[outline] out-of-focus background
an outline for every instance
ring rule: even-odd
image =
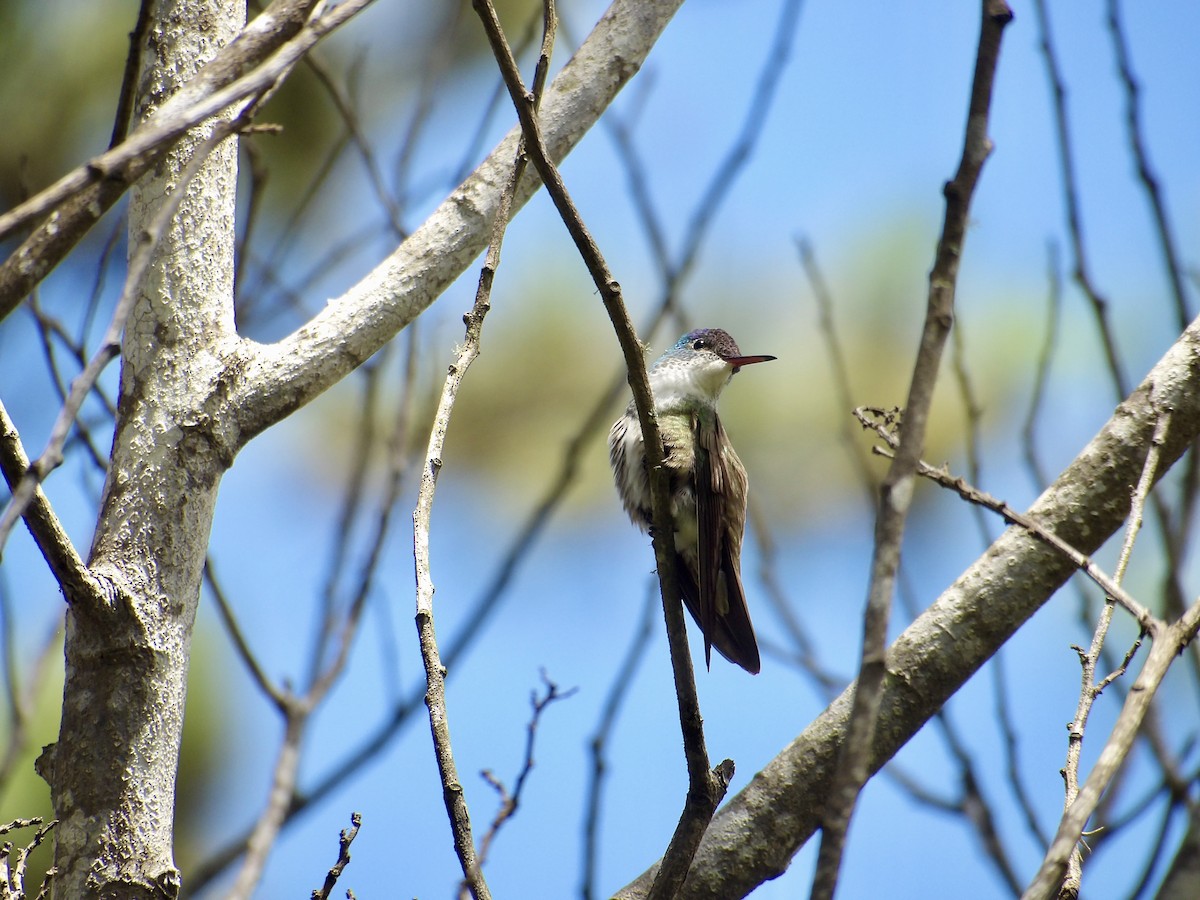
[[[562,168],[641,328],[672,298],[665,324],[645,336],[655,356],[690,325],[725,327],[748,353],[773,353],[779,361],[740,373],[722,399],[722,418],[750,473],[754,519],[742,567],[765,655],[762,674],[753,678],[720,660],[697,675],[711,755],[737,760],[737,791],[828,703],[816,671],[842,686],[854,673],[872,537],[872,509],[856,458],[869,448],[841,396],[817,303],[819,269],[849,372],[850,404],[902,405],[943,210],[942,186],[958,165],[978,28],[976,3],[692,2],[684,5],[639,74]],[[546,678],[575,693],[545,710],[521,807],[495,840],[484,869],[497,897],[580,895],[592,740],[653,589],[650,541],[627,523],[611,486],[603,437],[628,398],[624,387],[591,431],[580,430],[622,371],[621,355],[595,290],[551,204],[539,193],[510,226],[479,359],[468,373],[450,430],[433,518],[434,613],[444,648],[477,624],[480,633],[450,668],[448,702],[455,753],[478,834],[499,805],[480,769],[512,785],[523,761],[531,695]],[[359,279],[435,206],[515,122],[470,4],[378,3],[319,48],[320,71],[303,66],[260,118],[285,130],[245,141],[242,214],[251,234],[238,276],[242,333],[273,341]],[[990,131],[995,144],[975,199],[961,272],[953,352],[947,358],[926,455],[1021,509],[1082,447],[1119,401],[1090,301],[1076,285],[1053,100],[1037,6],[1018,2],[1001,53]],[[300,897],[321,884],[352,810],[364,817],[342,885],[362,897],[447,897],[458,882],[421,696],[409,518],[432,406],[475,291],[475,266],[379,358],[369,492],[383,491],[387,436],[401,404],[411,409],[405,486],[348,671],[319,715],[304,749],[303,790],[335,777],[397,712],[412,707],[377,752],[285,829],[259,895]],[[1080,687],[1076,644],[1088,644],[1094,611],[1071,586],[1046,606],[896,759],[894,771],[870,782],[855,820],[841,884],[844,897],[1011,896],[1004,874],[956,804],[968,776],[954,745],[970,760],[1018,883],[1031,877],[1043,853],[1028,816],[1052,834],[1061,806],[1066,734]],[[1136,384],[1182,329],[1150,203],[1130,147],[1128,99],[1107,15],[1116,5],[1137,85],[1140,135],[1181,257],[1186,316],[1196,312],[1200,198],[1200,8],[1190,2],[1053,4],[1048,19],[1064,92],[1086,266],[1105,307],[1125,384]],[[333,595],[351,590],[377,513],[368,502],[348,527],[340,514],[364,420],[364,379],[355,377],[251,444],[225,479],[210,548],[215,572],[268,675],[303,684],[339,535],[349,539]],[[107,145],[136,2],[0,2],[0,193],[5,209]],[[282,726],[241,665],[206,594],[197,627],[177,825],[183,878],[251,824],[264,803]],[[687,783],[660,610],[653,607],[651,636],[608,736],[594,891],[606,896],[642,872],[666,848]],[[61,596],[27,535],[14,534],[0,572],[6,669],[37,688],[28,746],[0,794],[0,821],[49,809],[30,761],[57,733],[62,657],[42,651],[62,619]],[[1113,899],[1154,888],[1187,823],[1152,792],[1162,773],[1139,744],[1111,810],[1118,832],[1085,861],[1085,895]],[[953,496],[923,484],[912,514],[896,633],[987,546],[975,513]],[[123,278],[124,230],[112,214],[37,292],[37,310],[95,344]],[[60,405],[35,316],[25,308],[0,325],[0,393],[32,452],[41,448]],[[46,490],[81,550],[88,547],[102,475],[79,442]],[[1163,686],[1161,730],[1185,773],[1196,767],[1197,681],[1182,666]],[[570,458],[578,467],[484,618],[479,610],[513,545]],[[1128,588],[1157,609],[1165,555],[1151,526],[1134,558]],[[565,0],[555,59],[560,66],[603,11],[603,3]],[[807,890],[817,845],[810,841],[784,876],[757,889],[755,898],[793,897]],[[1093,760],[1121,696],[1110,688],[1089,723],[1084,765]],[[513,40],[535,32],[537,6],[511,1],[500,8]],[[82,417],[102,458],[112,437],[107,412],[93,400]],[[366,143],[353,143],[323,81],[335,83]],[[763,563],[786,595],[786,614],[767,597]],[[1118,659],[1134,633],[1119,616],[1112,642]],[[1041,403],[1027,432],[1041,361],[1048,363]],[[798,620],[816,655],[806,659],[787,616]],[[1027,816],[1011,787],[1010,763],[1031,802]],[[698,228],[693,267],[671,279]],[[67,380],[78,370],[59,346],[54,359]],[[1003,693],[1013,727],[1000,728],[997,695]],[[209,881],[205,896],[219,896],[229,871]]]

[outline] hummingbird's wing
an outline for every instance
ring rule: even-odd
[[[721,466],[712,464],[721,456],[718,438],[719,421],[714,413],[707,415],[698,414],[694,420],[695,459],[694,466],[696,506],[698,530],[697,581],[699,599],[697,619],[705,639],[706,666],[711,667],[711,648],[718,625],[718,583],[721,555],[721,527],[723,470]]]
[[[745,471],[715,412],[710,415],[699,414],[695,420],[695,488],[699,541],[695,580],[681,578],[696,594],[689,598],[687,587],[682,592],[705,637],[706,664],[710,662],[711,648],[714,644],[722,655],[753,674],[760,670],[760,657],[740,577],[740,553],[745,521],[748,483]]]

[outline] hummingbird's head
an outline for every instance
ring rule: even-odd
[[[722,329],[697,329],[682,336],[651,368],[652,387],[659,405],[673,405],[675,400],[693,401],[700,400],[714,404],[721,391],[735,373],[744,365],[774,360],[773,356],[762,355],[744,356],[732,337]]]

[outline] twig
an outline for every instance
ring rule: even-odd
[[[816,303],[818,330],[823,338],[822,342],[829,357],[828,361],[839,409],[852,410],[854,393],[849,366],[834,315],[835,305],[826,281],[819,265],[811,242],[806,237],[797,237],[796,244],[801,264]],[[839,436],[848,455],[852,461],[868,503],[874,508],[877,492],[877,480],[867,461],[867,457],[849,421],[841,418],[843,425]]]
[[[109,208],[125,193],[126,189],[155,164],[186,131],[248,97],[263,94],[319,39],[362,9],[368,0],[351,0],[336,6],[321,18],[306,22],[318,0],[278,0],[244,29],[239,38],[226,46],[167,104],[117,146],[83,164],[40,193],[0,216],[0,239],[42,216],[54,212],[0,267],[0,319],[4,318],[71,250]]]
[[[982,0],[981,27],[961,161],[954,179],[945,185],[946,210],[942,234],[931,274],[926,317],[906,404],[906,419],[898,452],[882,484],[864,628],[859,676],[845,736],[822,818],[822,835],[811,895],[816,900],[832,898],[836,886],[848,827],[859,793],[869,773],[877,717],[883,688],[887,631],[895,576],[900,562],[900,548],[942,353],[953,318],[957,274],[965,237],[968,212],[973,192],[992,145],[987,135],[990,104],[1001,39],[1012,14],[1004,0]]]
[[[606,749],[616,719],[633,683],[638,668],[644,658],[653,633],[654,591],[651,584],[638,625],[621,665],[618,669],[606,698],[598,725],[589,742],[592,760],[585,812],[583,863],[581,894],[584,900],[592,900],[597,896],[596,887],[600,815],[603,785],[607,770]]]
[[[1062,288],[1057,244],[1051,241],[1048,245],[1047,277],[1049,284],[1047,303],[1047,321],[1046,332],[1038,358],[1037,366],[1028,406],[1021,433],[1025,462],[1033,478],[1036,488],[1040,491],[1048,484],[1049,478],[1038,457],[1035,436],[1036,427],[1047,387],[1050,368],[1056,346],[1061,310]]]
[[[154,0],[140,0],[137,21],[133,30],[129,34],[129,50],[127,54],[109,148],[115,147],[125,139],[132,121],[139,69],[140,49],[143,41],[151,26],[154,7]]]
[[[327,900],[337,881],[349,863],[351,858],[349,852],[352,841],[356,838],[362,823],[362,815],[354,811],[351,815],[351,828],[342,830],[339,835],[339,851],[337,861],[329,870],[323,885],[320,889],[314,890],[311,895],[312,900]]]
[[[1079,792],[1077,785],[1079,760],[1084,728],[1093,703],[1105,687],[1125,671],[1140,644],[1140,638],[1129,650],[1120,664],[1109,675],[1097,682],[1095,678],[1095,670],[1107,632],[1114,601],[1118,602],[1138,620],[1142,633],[1158,637],[1166,627],[1120,587],[1119,582],[1125,571],[1141,521],[1145,500],[1156,477],[1161,449],[1169,429],[1170,413],[1159,415],[1139,482],[1134,491],[1128,527],[1115,577],[1109,577],[1087,557],[1031,518],[1018,513],[1006,504],[976,489],[960,478],[954,478],[944,469],[935,469],[922,461],[919,466],[920,474],[956,492],[969,501],[997,512],[1007,521],[1022,527],[1061,552],[1104,589],[1109,598],[1088,651],[1077,648],[1083,668],[1083,685],[1075,718],[1071,724],[1067,763],[1063,773],[1067,788],[1066,808],[1070,809]],[[1068,876],[1060,897],[1077,897],[1082,861],[1076,849],[1067,865]],[[878,433],[891,446],[897,442],[889,428],[879,426],[881,419],[868,420],[862,410],[856,410],[860,422]]]
[[[691,270],[698,256],[702,241],[715,217],[715,213],[732,187],[737,176],[750,158],[786,69],[786,61],[790,55],[802,6],[802,0],[786,0],[781,7],[771,47],[764,60],[755,89],[736,139],[716,169],[687,226],[680,259],[674,270],[683,274]]]
[[[33,499],[41,482],[64,461],[62,451],[82,404],[91,391],[104,368],[118,355],[126,321],[137,299],[144,275],[152,262],[156,250],[187,192],[187,187],[215,147],[243,124],[240,119],[215,123],[211,134],[197,146],[171,194],[162,202],[145,231],[130,238],[136,245],[131,251],[124,289],[97,351],[77,378],[73,380],[70,393],[54,423],[46,446],[38,458],[28,465],[0,519],[0,553],[13,528]],[[68,592],[67,601],[75,599]]]
[[[1149,203],[1175,307],[1176,319],[1180,330],[1186,329],[1191,317],[1180,263],[1158,179],[1151,168],[1142,133],[1140,89],[1134,72],[1117,0],[1107,0],[1107,21],[1113,44],[1118,71],[1126,96],[1126,123],[1131,154]],[[1183,554],[1194,519],[1193,515],[1200,493],[1197,488],[1200,481],[1200,458],[1193,454],[1187,458],[1178,491],[1178,507],[1173,521],[1160,494],[1155,495],[1155,508],[1163,533],[1163,542],[1167,555],[1167,575],[1165,579],[1169,615],[1180,615],[1185,602],[1184,588],[1179,583]],[[1192,646],[1190,658],[1194,677],[1200,678],[1200,648]]]
[[[1121,712],[1096,762],[1075,799],[1064,813],[1055,836],[1033,881],[1022,896],[1022,900],[1045,900],[1058,895],[1067,871],[1069,858],[1076,848],[1087,821],[1096,807],[1102,793],[1117,773],[1136,737],[1156,691],[1174,659],[1188,642],[1193,640],[1200,625],[1200,602],[1196,602],[1172,625],[1152,631],[1153,644],[1147,659],[1127,696]]]
[[[347,0],[307,23],[262,63],[237,79],[214,88],[210,79],[201,78],[182,91],[118,145],[73,170],[49,187],[0,216],[0,238],[6,237],[22,226],[52,210],[64,201],[93,184],[105,180],[125,180],[142,172],[183,133],[236,103],[268,89],[323,37],[361,11],[372,0]],[[226,73],[247,61],[244,56],[252,41],[233,41],[220,59],[215,58],[206,67],[208,71]],[[267,29],[279,26],[279,18],[269,10],[242,32],[260,39],[270,33]],[[298,7],[304,16],[308,13],[302,8],[320,5],[312,2],[286,5]],[[253,50],[262,54],[264,45],[260,44]]]
[[[937,716],[938,732],[959,767],[960,794],[954,801],[934,795],[892,763],[883,769],[883,774],[893,779],[918,802],[963,817],[978,835],[988,856],[1005,882],[1016,892],[1021,888],[1001,837],[1001,830],[995,827],[995,816],[983,791],[964,741],[945,708]],[[812,246],[806,238],[796,238],[802,265],[818,308],[818,327],[828,354],[839,406],[849,410],[853,393],[850,374],[834,317],[835,304],[818,265]],[[874,495],[874,476],[867,462],[867,455],[849,419],[843,419],[841,438],[854,462],[859,483],[870,501]],[[980,415],[963,361],[963,348],[955,343],[955,368],[967,412],[972,438],[969,445],[973,459],[976,442],[974,438]],[[831,700],[843,683],[805,665],[806,669],[825,690],[826,701]],[[906,601],[911,594],[902,580],[900,597]],[[989,544],[986,528],[981,524],[981,532]],[[971,470],[978,471],[977,462]]]
[[[543,713],[553,703],[567,699],[577,693],[578,688],[560,691],[557,684],[550,680],[542,669],[541,677],[546,690],[544,696],[539,696],[537,690],[531,691],[532,714],[526,728],[526,740],[524,757],[511,794],[499,779],[489,770],[484,770],[481,775],[496,791],[500,798],[500,806],[481,842],[476,866],[482,867],[486,861],[492,845],[500,830],[517,812],[526,782],[535,765],[534,752],[537,732]]]
[[[373,358],[360,369],[363,373],[361,380],[363,390],[347,482],[341,497],[337,519],[332,532],[332,556],[320,595],[320,624],[315,630],[313,647],[309,655],[308,683],[316,680],[322,668],[338,611],[337,606],[338,582],[348,564],[355,522],[363,505],[366,494],[371,455],[376,443],[376,423],[378,419],[379,386],[386,358]],[[405,391],[403,396],[410,396],[412,391]]]
[[[531,159],[576,245],[602,297],[623,352],[643,436],[652,497],[653,542],[660,582],[689,777],[689,788],[683,812],[650,893],[651,898],[673,896],[683,882],[702,835],[726,790],[732,773],[731,760],[710,771],[681,602],[674,570],[674,530],[670,523],[668,490],[662,464],[663,453],[641,345],[624,304],[621,290],[568,193],[558,171],[550,159],[539,128],[531,95],[527,94],[494,8],[488,0],[474,0],[474,6],[480,17],[518,114]]]
[[[738,132],[710,175],[685,225],[684,237],[677,253],[672,257],[667,247],[666,229],[662,217],[656,213],[646,173],[636,151],[629,126],[613,116],[605,119],[624,165],[631,201],[648,239],[662,282],[663,301],[656,323],[644,332],[652,337],[666,314],[672,312],[681,323],[685,319],[675,303],[680,287],[695,269],[703,243],[717,219],[717,214],[741,172],[750,161],[776,97],[795,38],[802,0],[786,0],[780,9],[769,51],[764,56],[757,79]]]
[[[1141,642],[1141,635],[1158,632],[1141,622],[1141,634],[1118,667],[1097,683],[1096,670],[1111,622],[1113,602],[1107,599],[1094,630],[1091,644],[1087,652],[1079,651],[1082,672],[1080,693],[1075,715],[1069,726],[1067,757],[1063,773],[1065,788],[1064,810],[1069,810],[1078,795],[1079,768],[1084,732],[1094,703],[1104,687],[1126,670]],[[1130,515],[1113,582],[1119,584],[1126,570],[1141,523],[1145,501],[1156,477],[1161,448],[1169,428],[1171,413],[1163,413],[1158,419],[1139,482],[1133,493]],[[1081,852],[1077,846],[1069,857],[1066,876],[1059,890],[1059,897],[1077,897],[1081,886],[1083,861]]]
[[[1144,187],[1154,220],[1160,247],[1175,305],[1177,327],[1182,331],[1193,318],[1188,306],[1178,254],[1157,178],[1152,169],[1142,136],[1141,105],[1139,101],[1140,89],[1133,70],[1126,38],[1120,17],[1118,0],[1107,0],[1107,22],[1111,36],[1119,74],[1126,97],[1126,123],[1130,148],[1135,161],[1139,179]]]
[[[1086,555],[1043,526],[1035,519],[1017,511],[1004,502],[974,487],[960,477],[954,477],[944,468],[936,468],[921,460],[918,464],[918,474],[956,492],[965,500],[989,508],[1003,517],[1006,522],[1020,526],[1061,553],[1104,590],[1106,594],[1128,611],[1149,634],[1157,621],[1149,611],[1121,587]],[[889,432],[884,419],[871,420],[870,415],[888,416],[888,411],[862,407],[855,411],[864,428],[877,432],[891,447],[896,441],[895,435]],[[892,455],[890,450],[876,447],[876,452],[886,457]]]
[[[289,702],[289,695],[274,684],[263,669],[250,647],[247,639],[237,620],[232,607],[216,574],[214,561],[210,555],[206,555],[203,572],[203,577],[208,586],[217,606],[218,613],[238,655],[261,692],[268,698],[280,713],[286,715]]]
[[[445,696],[445,669],[442,663],[433,623],[433,585],[430,572],[429,549],[430,518],[449,420],[465,372],[478,354],[482,325],[490,306],[490,295],[512,203],[526,165],[526,141],[522,140],[493,225],[488,251],[480,274],[473,310],[465,316],[466,336],[448,372],[431,431],[416,509],[413,514],[414,528],[414,560],[417,584],[417,605],[416,622],[426,674],[426,701],[435,753],[443,787],[443,796],[464,881],[476,900],[487,900],[491,895],[481,869],[481,860],[476,854],[463,788],[458,779],[450,738]],[[544,86],[554,39],[553,13],[547,12],[542,47],[535,74],[535,91],[529,95],[530,106],[535,108]]]
[[[1029,834],[1038,845],[1049,844],[1049,838],[1038,819],[1037,810],[1023,779],[1019,760],[1017,730],[1013,721],[1012,709],[1008,693],[1006,657],[1002,648],[993,656],[995,705],[997,722],[1003,738],[1007,777],[1013,794],[1016,799]]]
[[[1045,0],[1035,0],[1041,47],[1046,64],[1053,102],[1064,196],[1064,202],[1073,261],[1073,276],[1092,308],[1116,398],[1118,402],[1129,393],[1120,361],[1115,339],[1108,318],[1108,302],[1097,290],[1091,277],[1083,240],[1082,223],[1070,132],[1068,122],[1065,84],[1060,71],[1052,38]]]
[[[412,399],[406,396],[399,405],[392,434],[388,482],[382,494],[377,522],[355,591],[340,619],[335,646],[331,659],[322,665],[334,632],[335,619],[329,614],[322,623],[323,639],[314,646],[308,687],[303,697],[275,688],[261,672],[223,599],[217,596],[236,645],[258,683],[285,718],[285,732],[274,770],[272,787],[267,804],[245,842],[245,857],[230,897],[249,897],[260,879],[266,859],[282,828],[298,807],[296,800],[302,742],[313,713],[322,703],[345,670],[384,547],[406,467],[405,446]]]
[[[27,528],[69,601],[97,591],[96,583],[57,517],[40,485],[33,481],[26,507],[22,512]],[[26,482],[30,464],[15,426],[0,400],[0,468],[13,496],[12,504],[19,486]],[[3,538],[0,536],[0,552],[3,548]]]
[[[34,834],[29,843],[21,847],[11,865],[8,860],[13,846],[6,842],[0,850],[0,895],[7,900],[26,900],[25,880],[29,856],[45,839],[58,823],[56,819],[44,824],[41,816],[24,819],[16,819],[0,827],[0,836],[12,831],[37,826],[41,826]],[[42,886],[44,892],[55,869],[51,867]]]

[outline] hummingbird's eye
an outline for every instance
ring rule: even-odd
[[[707,341],[703,339],[696,339],[692,344],[693,350],[698,350],[705,349],[708,345]]]

